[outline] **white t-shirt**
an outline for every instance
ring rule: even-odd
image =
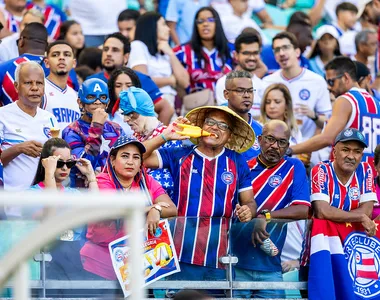
[[[20,33],[14,33],[11,35],[6,37],[1,40],[0,49],[0,63],[3,62],[13,59],[19,56],[18,46],[17,45],[17,41],[20,37]]]
[[[221,16],[224,14],[233,12],[232,7],[228,1],[229,0],[212,0],[211,2],[211,6],[215,7],[214,8],[219,14]],[[264,0],[249,0],[249,4],[248,11],[245,13],[250,17],[254,11],[255,14],[256,13],[264,9],[265,9],[265,4]]]
[[[169,77],[173,74],[172,70],[169,57],[166,55],[162,55],[158,53],[154,56],[150,54],[147,46],[143,42],[135,40],[131,44],[131,51],[128,62],[128,67],[132,68],[138,65],[147,65],[148,75],[151,77]],[[164,94],[169,94],[176,95],[176,91],[170,86],[165,86],[160,88],[160,91]]]
[[[260,107],[262,98],[265,90],[265,86],[261,79],[255,75],[252,78],[253,89],[254,88],[255,89],[254,94],[253,105],[250,112],[251,112],[252,116],[256,119],[260,116]],[[227,75],[224,75],[217,81],[215,89],[216,99],[218,105],[227,105],[227,101],[224,97],[225,84]]]
[[[41,143],[45,143],[50,137],[50,129],[53,123],[54,127],[58,126],[57,119],[49,112],[37,107],[37,114],[33,117],[21,110],[16,102],[0,108],[0,140],[1,150],[3,151],[13,146],[27,141],[34,140]],[[30,187],[35,176],[39,159],[28,156],[24,154],[20,154],[4,167],[4,188],[7,190],[25,190]]]
[[[45,80],[45,91],[43,109],[47,110],[55,116],[58,122],[61,131],[71,123],[79,119],[81,114],[77,101],[78,97],[76,92],[71,87],[67,86],[63,90],[47,78]]]
[[[117,23],[117,19],[121,11],[127,8],[127,1],[123,0],[70,0],[69,7],[71,14],[71,18],[81,24],[84,35],[107,35],[118,31]]]
[[[221,17],[222,24],[226,37],[230,43],[234,43],[236,38],[245,28],[250,27],[254,28],[259,32],[262,39],[263,46],[269,43],[268,39],[267,39],[265,34],[253,19],[246,15],[240,17],[232,13],[224,13]]]
[[[299,104],[307,104],[311,110],[313,110],[317,113],[328,117],[331,115],[332,107],[326,82],[321,76],[309,70],[303,68],[301,74],[291,79],[285,78],[282,74],[282,70],[279,70],[270,75],[263,78],[263,81],[267,88],[270,84],[277,83],[283,83],[289,88],[292,98],[294,109]],[[314,134],[316,129],[316,125],[314,121],[304,115],[302,118],[302,124],[300,128],[302,135],[305,140],[311,138]]]
[[[336,13],[335,13],[337,5],[338,5],[344,2],[348,2],[346,1],[348,0],[329,0],[325,2],[324,8],[324,12],[326,16],[329,21],[336,21],[337,19]],[[357,6],[358,6],[358,4],[359,0],[350,0],[349,2]],[[317,3],[316,1],[315,3]]]

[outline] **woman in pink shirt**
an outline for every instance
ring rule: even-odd
[[[105,171],[97,176],[99,189],[108,190],[113,190],[121,192],[138,191],[143,191],[146,195],[146,218],[147,228],[153,235],[161,218],[173,217],[177,215],[177,210],[174,204],[159,183],[145,172],[142,162],[142,158],[145,148],[135,137],[121,136],[115,143],[109,154]],[[125,235],[120,220],[109,220],[93,224],[89,224],[86,236],[88,240],[81,250],[82,263],[85,270],[98,275],[104,278],[115,280],[116,276],[113,270],[108,248],[109,243]]]

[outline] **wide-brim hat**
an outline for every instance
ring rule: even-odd
[[[242,153],[251,148],[254,143],[255,139],[255,134],[252,128],[245,120],[232,110],[225,106],[202,106],[204,107],[199,107],[192,110],[185,116],[190,122],[196,126],[203,127],[204,122],[206,117],[210,112],[215,111],[220,111],[224,112],[228,114],[232,117],[232,131],[230,139],[227,142],[225,146],[226,148]],[[198,139],[190,139],[194,144],[198,144]]]

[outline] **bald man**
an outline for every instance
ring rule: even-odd
[[[18,101],[0,108],[0,134],[1,160],[4,166],[4,188],[7,190],[23,190],[29,188],[35,175],[43,144],[50,138],[50,130],[51,126],[58,127],[58,123],[53,114],[39,108],[40,103],[44,94],[44,71],[39,63],[32,61],[23,63],[17,66],[14,86],[18,93]]]
[[[310,206],[310,196],[306,171],[301,161],[296,158],[284,156],[289,146],[290,130],[285,122],[278,120],[273,120],[264,125],[262,134],[258,138],[261,150],[259,156],[248,162],[252,178],[252,185],[258,208],[258,215],[254,222],[246,224],[238,223],[234,225],[231,236],[233,253],[240,258],[235,268],[237,281],[282,281],[282,271],[286,272],[299,266],[299,258],[302,246],[302,232],[304,223],[299,224],[295,222],[289,223],[289,231],[286,223],[280,223],[271,219],[289,219],[298,220],[307,218]],[[280,290],[262,290],[256,291],[242,290],[235,292],[234,297],[284,298],[284,292]],[[285,239],[290,239],[288,244],[293,247],[290,252],[284,247]],[[285,254],[286,263],[281,264],[283,254]],[[283,249],[290,253],[282,253]]]

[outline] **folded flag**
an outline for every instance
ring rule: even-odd
[[[311,232],[310,255],[310,264],[308,286],[310,300],[348,300],[369,299],[371,300],[380,299],[380,232],[378,229],[376,237],[368,237],[360,223],[337,223],[325,220],[313,219]]]

